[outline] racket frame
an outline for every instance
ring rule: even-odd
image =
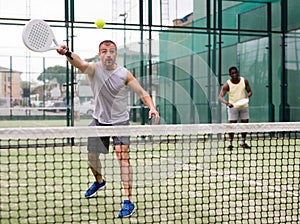
[[[31,19],[25,26],[23,30],[22,37],[24,45],[29,49],[36,52],[44,52],[52,50],[55,50],[59,48],[59,45],[51,28],[48,23],[47,24],[44,20],[38,19]]]

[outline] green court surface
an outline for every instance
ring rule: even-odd
[[[107,223],[257,223],[291,223],[299,218],[299,192],[300,160],[299,139],[284,140],[280,139],[268,139],[247,141],[252,145],[252,149],[235,148],[231,151],[227,150],[224,140],[208,139],[204,140],[203,136],[194,136],[184,139],[175,137],[162,139],[146,137],[141,140],[134,141],[130,149],[131,162],[134,172],[133,200],[136,206],[136,213],[129,219],[118,219],[117,215],[121,207],[123,191],[121,186],[119,166],[112,149],[108,155],[102,155],[103,167],[103,173],[107,183],[107,189],[98,193],[96,197],[89,199],[84,198],[85,191],[94,180],[88,168],[86,146],[77,139],[72,147],[59,141],[50,140],[41,147],[32,147],[1,149],[0,161],[1,165],[1,223],[95,223],[101,220]],[[23,147],[25,142],[19,142]],[[28,146],[33,143],[27,141]]]

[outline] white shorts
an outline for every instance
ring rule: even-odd
[[[249,119],[249,111],[248,107],[244,108],[228,108],[228,120],[231,121],[238,121],[239,119],[241,120],[245,120]]]

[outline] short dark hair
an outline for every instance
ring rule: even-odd
[[[229,75],[233,69],[234,70],[238,71],[238,68],[235,66],[233,66],[229,68]]]
[[[105,40],[103,41],[99,44],[99,49],[100,51],[100,47],[103,45],[110,45],[110,44],[114,45],[117,50],[117,47],[115,43],[116,42],[114,42],[111,40]]]

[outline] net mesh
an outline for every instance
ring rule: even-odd
[[[205,223],[300,223],[300,189],[299,185],[300,167],[300,123],[250,123],[248,124],[166,125],[115,127],[83,127],[0,129],[0,160],[1,174],[0,179],[1,223],[90,223],[103,221],[107,223],[182,223],[186,222]],[[133,170],[133,201],[137,210],[129,219],[119,219],[118,215],[124,199],[124,190],[122,184],[119,165],[112,146],[109,153],[101,155],[102,173],[107,183],[106,190],[98,192],[96,196],[88,199],[83,196],[95,179],[88,167],[87,158],[87,138],[97,136],[127,136],[131,136],[130,153],[130,160]],[[239,146],[242,132],[247,132],[247,142],[252,149],[245,149]],[[228,133],[235,133],[233,150],[228,150]]]

